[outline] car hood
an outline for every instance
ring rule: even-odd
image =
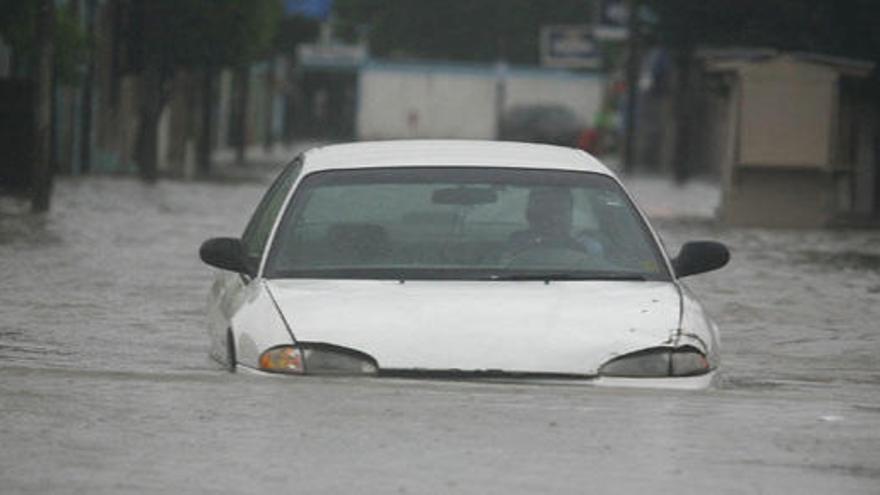
[[[267,285],[297,341],[327,343],[346,347],[370,354],[383,369],[458,370],[467,371],[500,370],[505,372],[595,374],[603,363],[615,356],[648,347],[668,344],[680,321],[680,296],[675,284],[668,282],[601,281],[516,282],[500,281],[427,281],[325,280],[268,280]]]

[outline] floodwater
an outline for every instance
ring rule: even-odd
[[[633,180],[631,189],[653,215],[668,247],[674,252],[687,239],[717,238],[730,246],[734,261],[725,269],[688,280],[722,327],[723,381],[718,389],[696,392],[596,388],[579,386],[340,378],[264,378],[226,372],[208,359],[203,306],[212,272],[197,259],[197,247],[206,237],[239,234],[268,179],[253,181],[163,182],[151,187],[129,178],[95,177],[58,180],[50,216],[0,215],[0,493],[481,493],[880,493],[880,231],[779,231],[719,228],[704,218],[707,202],[717,201],[716,189],[699,184],[677,189],[659,180]]]

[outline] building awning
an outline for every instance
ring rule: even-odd
[[[725,72],[739,72],[745,68],[754,64],[785,60],[798,63],[823,66],[836,71],[843,75],[853,77],[866,77],[873,71],[875,63],[868,61],[807,52],[788,52],[765,48],[732,48],[728,49],[699,49],[696,53],[696,57],[705,61],[707,67],[710,71]]]

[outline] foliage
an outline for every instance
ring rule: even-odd
[[[673,47],[684,47],[697,45],[767,47],[789,50],[806,51],[874,60],[880,59],[880,31],[875,29],[880,17],[880,2],[873,0],[643,0],[660,18],[655,30],[658,41]]]
[[[13,50],[20,69],[24,71],[31,66],[36,55],[36,27],[40,4],[40,0],[0,0],[0,35]],[[55,12],[54,35],[54,62],[58,82],[72,84],[78,80],[80,66],[86,61],[89,51],[85,33],[68,9],[58,8]]]
[[[132,49],[132,61],[136,70],[148,67],[170,73],[181,67],[215,67],[225,65],[237,65],[257,58],[271,47],[282,12],[279,0],[132,0],[130,12]]]
[[[360,31],[367,31],[372,53],[379,56],[396,57],[412,57],[482,61],[495,61],[501,59],[516,63],[536,63],[538,58],[539,33],[541,26],[549,24],[575,24],[589,22],[592,12],[592,2],[580,0],[487,0],[452,1],[446,0],[336,0],[335,15],[344,36],[350,39],[356,38]]]
[[[336,0],[335,17],[344,36],[353,40],[366,30],[374,54],[381,56],[493,61],[503,58],[512,62],[531,63],[537,61],[539,28],[546,24],[589,23],[595,0],[478,0],[462,1],[434,0]],[[668,46],[681,47],[704,45],[722,47],[770,47],[786,50],[807,51],[880,61],[880,30],[875,28],[880,20],[880,0],[639,0],[657,15],[658,21],[650,30],[649,36]]]
[[[61,84],[76,84],[82,76],[82,68],[87,61],[90,49],[89,48],[86,33],[67,9],[56,11],[55,25],[54,48],[55,77]]]
[[[277,34],[273,43],[273,47],[281,53],[288,55],[294,55],[296,48],[299,44],[313,41],[318,37],[319,31],[319,25],[317,21],[303,16],[296,15],[286,17],[281,20]]]
[[[128,69],[139,73],[141,77],[140,106],[140,121],[136,143],[135,160],[144,179],[152,182],[157,176],[157,156],[158,124],[162,109],[170,97],[170,83],[179,69],[201,69],[205,81],[210,82],[210,73],[222,66],[238,66],[246,71],[247,63],[263,55],[270,49],[282,11],[280,0],[125,0],[128,25],[127,33],[130,50]],[[203,132],[201,138],[209,151],[208,132]],[[211,116],[205,104],[203,115]],[[208,98],[211,90],[209,85],[204,94]]]
[[[39,2],[35,0],[0,0],[0,34],[8,45],[20,53],[33,51],[34,38]]]

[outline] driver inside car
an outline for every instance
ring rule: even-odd
[[[536,249],[561,249],[593,255],[601,255],[603,250],[601,243],[587,236],[577,236],[572,234],[573,222],[573,198],[570,188],[545,186],[531,189],[525,214],[529,229],[513,232],[510,236],[506,251],[507,257],[515,256],[520,253]]]
[[[586,251],[585,247],[571,235],[573,198],[570,189],[559,187],[542,187],[532,189],[529,194],[528,203],[525,214],[529,229],[512,233],[509,240],[510,249],[513,253],[527,249],[541,247],[554,248],[564,248],[577,251]]]

